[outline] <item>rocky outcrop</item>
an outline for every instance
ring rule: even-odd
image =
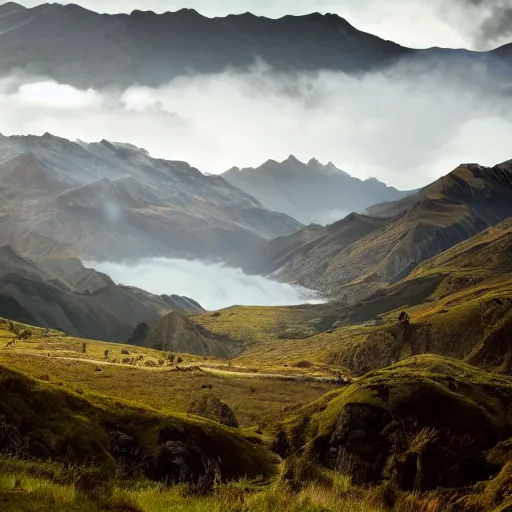
[[[307,451],[325,466],[351,476],[354,482],[362,485],[388,481],[396,488],[408,491],[431,491],[440,488],[451,489],[462,488],[495,478],[509,461],[508,457],[495,457],[496,449],[512,435],[512,387],[509,381],[455,361],[432,356],[424,356],[411,359],[387,369],[369,374],[353,384],[332,401],[326,411],[318,414],[319,423],[332,417],[333,412],[338,407],[338,413],[325,431],[312,439]],[[494,400],[498,400],[498,407],[494,408]]]

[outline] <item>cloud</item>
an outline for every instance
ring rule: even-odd
[[[197,301],[206,309],[215,310],[237,305],[280,306],[320,302],[315,293],[303,288],[280,283],[258,276],[248,276],[240,270],[218,264],[177,259],[155,258],[131,262],[118,263],[102,262],[87,262],[86,265],[108,275],[118,284],[138,287],[155,294],[175,294],[188,297]]]
[[[442,65],[425,62],[420,65],[402,64],[386,71],[355,77],[333,72],[290,74],[276,72],[261,63],[243,74],[227,71],[218,75],[181,77],[160,88],[135,87],[122,91],[82,91],[44,79],[13,76],[0,81],[0,132],[6,135],[50,132],[66,138],[93,141],[104,139],[131,143],[146,149],[154,156],[189,162],[204,172],[219,173],[233,166],[254,167],[269,159],[284,160],[291,154],[304,161],[314,157],[324,162],[330,161],[351,174],[364,179],[372,176],[401,189],[417,188],[448,172],[462,162],[476,162],[489,165],[511,158],[512,102],[507,76],[491,76],[484,64],[463,62],[460,66],[452,61]]]

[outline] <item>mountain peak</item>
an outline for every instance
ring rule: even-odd
[[[27,8],[15,2],[7,2],[7,3],[0,5],[0,14],[8,14],[12,12],[21,11],[26,10]]]
[[[289,163],[298,164],[302,164],[292,153],[283,163],[287,162]]]

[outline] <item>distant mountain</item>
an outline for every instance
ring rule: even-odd
[[[286,215],[267,210],[255,199],[229,184],[220,176],[207,176],[185,163],[154,159],[143,150],[127,144],[118,144],[105,141],[92,144],[73,142],[47,134],[41,137],[0,137],[0,243],[13,245],[24,254],[32,255],[35,249],[40,252],[42,240],[46,251],[52,251],[48,240],[65,247],[66,255],[91,260],[114,260],[158,257],[220,258],[238,251],[247,250],[259,242],[294,232],[302,225]]]
[[[331,161],[325,166],[315,159],[310,160],[306,165],[293,156],[280,163],[270,160],[257,168],[233,168],[222,175],[228,182],[259,200],[266,208],[288,214],[306,225],[314,223],[323,225],[330,224],[344,217],[351,212],[362,212],[368,207],[380,202],[396,200],[410,194],[387,186],[374,178],[362,181],[337,168]]]
[[[282,281],[298,283],[313,289],[317,289],[352,303],[356,302],[386,284],[397,282],[406,277],[422,262],[491,227],[512,216],[512,160],[489,168],[474,164],[465,164],[410,197],[369,209],[370,216],[352,214],[338,222],[325,228],[312,226],[287,237],[277,239],[237,258],[234,263],[253,273],[269,274]]]
[[[314,14],[273,19],[246,14],[209,19],[190,9],[158,15],[152,12],[134,11],[130,14],[109,15],[92,12],[75,5],[44,4],[29,9],[10,2],[0,6],[0,74],[16,71],[52,77],[60,82],[69,83],[82,88],[112,85],[127,86],[134,84],[157,86],[181,75],[221,72],[226,69],[244,69],[261,59],[277,69],[295,71],[330,70],[357,73],[387,66],[401,59],[442,59],[473,60],[499,68],[512,57],[506,48],[486,53],[437,49],[413,50],[360,31],[336,14]]]
[[[185,314],[204,311],[202,307],[191,299],[176,296],[170,297],[164,296],[160,297],[134,288],[118,286],[106,275],[84,267],[78,259],[39,258],[33,260],[25,259],[9,246],[0,247],[0,310],[3,317],[39,326],[61,330],[70,335],[108,341],[126,342],[139,322],[153,324],[157,322],[165,315],[173,311]]]

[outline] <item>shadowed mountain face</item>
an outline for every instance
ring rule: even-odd
[[[25,254],[41,251],[41,239],[49,239],[66,248],[66,254],[93,260],[116,260],[158,256],[177,257],[219,258],[240,250],[246,250],[263,240],[291,233],[302,226],[286,215],[266,210],[258,201],[237,189],[218,176],[206,176],[186,163],[152,159],[145,151],[126,144],[72,142],[46,134],[41,137],[0,137],[0,243],[13,245]]]
[[[335,14],[322,15],[317,13],[298,17],[288,16],[275,20],[247,14],[209,19],[190,9],[160,15],[150,12],[134,11],[130,14],[108,15],[95,13],[74,5],[47,4],[28,9],[12,3],[0,6],[0,73],[16,70],[53,77],[58,81],[82,87],[114,85],[127,86],[135,83],[154,86],[167,82],[176,76],[193,73],[216,73],[228,68],[246,68],[259,58],[281,71],[333,70],[354,73],[386,66],[402,58],[421,59],[469,59],[493,65],[510,58],[510,53],[503,49],[485,54],[440,49],[412,50],[359,31]]]
[[[135,288],[118,286],[106,275],[84,267],[78,259],[41,257],[30,260],[22,257],[9,246],[0,247],[0,304],[4,315],[11,319],[39,326],[62,330],[68,334],[91,339],[125,342],[137,324],[143,322],[151,324],[157,322],[164,315],[172,311],[186,313],[203,311],[202,307],[191,299],[175,296],[156,296]]]
[[[377,203],[399,199],[407,194],[374,179],[362,181],[337,168],[330,162],[325,166],[313,158],[306,164],[291,156],[282,163],[270,160],[258,168],[232,169],[222,175],[228,182],[256,198],[268,209],[285,213],[305,224],[329,224],[355,211],[362,212],[368,207]]]
[[[310,288],[324,291],[343,298],[350,303],[356,302],[387,283],[397,282],[408,275],[417,265],[484,230],[512,216],[512,163],[506,162],[490,169],[474,164],[462,165],[446,176],[413,195],[392,203],[382,204],[368,209],[371,216],[352,214],[327,228],[309,227],[290,236],[271,241],[237,259],[236,263],[241,265],[248,271],[263,274],[270,274],[285,282],[296,282]]]

